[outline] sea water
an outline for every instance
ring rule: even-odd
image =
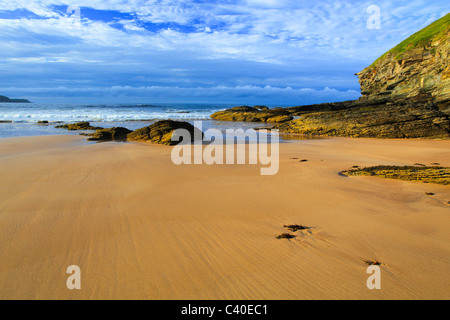
[[[192,124],[196,121],[202,121],[203,130],[214,128],[221,130],[242,128],[244,130],[262,126],[262,123],[239,123],[215,121],[210,118],[212,113],[234,107],[237,105],[209,104],[120,104],[115,105],[107,104],[92,105],[86,104],[42,104],[32,103],[28,104],[14,103],[0,103],[0,138],[66,134],[73,134],[77,135],[81,132],[56,129],[55,126],[59,124],[87,121],[92,125],[106,128],[115,127],[125,127],[131,130],[135,130],[149,125],[157,121],[169,119],[188,122]],[[48,121],[48,124],[39,124],[40,121]]]

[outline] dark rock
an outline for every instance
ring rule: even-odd
[[[283,234],[282,234],[276,237],[278,239],[286,239],[290,240],[291,239],[296,238],[296,236],[291,234],[285,233]]]
[[[170,145],[176,145],[180,143],[186,143],[186,141],[172,141],[172,136],[175,130],[180,129],[185,129],[190,133],[191,137],[191,142],[195,141],[197,137],[202,140],[204,136],[203,132],[192,125],[186,122],[182,122],[169,120],[163,120],[165,121],[160,121],[152,125],[137,130],[129,134],[128,135],[128,141],[147,141],[159,144]]]
[[[127,139],[127,135],[131,133],[132,131],[126,128],[120,127],[113,127],[115,128],[102,129],[98,130],[94,133],[89,136],[91,137],[87,140],[90,141],[97,141],[101,142],[112,141],[126,141]]]
[[[100,127],[92,127],[89,122],[78,122],[80,123],[62,125],[54,127],[57,128],[66,129],[70,131],[87,130],[92,130],[94,131],[104,129]]]
[[[308,230],[312,228],[310,228],[305,226],[299,225],[285,225],[284,227],[291,231],[291,232],[295,232],[303,230]]]
[[[259,111],[258,108],[254,107],[244,106],[238,106],[240,107],[235,107],[228,110],[235,112],[257,112]]]
[[[223,121],[251,122],[274,123],[281,123],[292,120],[294,119],[290,112],[286,110],[282,109],[278,110],[271,110],[269,109],[261,111],[257,108],[249,107],[238,107],[230,109],[224,111],[220,111],[212,115],[211,118],[216,120]]]
[[[381,266],[384,265],[380,262],[376,260],[364,260],[364,263],[369,266]]]

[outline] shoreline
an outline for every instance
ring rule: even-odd
[[[450,243],[448,205],[450,190],[447,186],[365,177],[342,178],[338,173],[355,165],[434,163],[450,166],[450,141],[353,139],[339,138],[293,142],[280,144],[280,172],[274,176],[259,176],[259,166],[195,165],[174,166],[170,160],[171,147],[141,143],[86,143],[82,136],[55,136],[0,139],[0,248],[0,298],[10,299],[258,299],[449,299]],[[382,265],[382,291],[371,291],[366,288],[366,261],[379,261]],[[66,268],[71,265],[79,265],[82,273],[82,291],[69,291],[66,286]],[[313,229],[297,232],[294,240],[276,239],[291,224],[300,224]],[[293,157],[309,160],[303,163]]]
[[[78,135],[82,133],[92,132],[90,131],[70,131],[63,129],[55,128],[57,125],[66,124],[66,122],[51,123],[47,124],[13,122],[14,123],[0,123],[0,139],[5,139],[17,137],[47,136],[56,135]],[[185,120],[180,119],[175,120],[178,121],[187,122],[192,124],[196,121],[200,121],[202,124],[205,130],[215,128],[220,130],[231,129],[239,129],[241,128],[245,130],[261,126],[256,123],[233,123],[218,121],[211,119]],[[137,120],[139,121],[103,121],[105,122],[92,121],[89,123],[93,126],[98,126],[106,128],[117,127],[125,127],[133,131],[157,122],[161,120],[145,121]]]

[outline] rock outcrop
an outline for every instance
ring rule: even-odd
[[[169,120],[164,120],[143,128],[133,131],[122,127],[104,128],[91,126],[89,122],[81,122],[73,124],[68,124],[55,127],[65,129],[72,131],[96,131],[93,133],[83,133],[79,134],[89,137],[88,141],[106,142],[109,141],[128,141],[151,142],[158,144],[171,145],[176,145],[180,143],[194,142],[196,139],[203,140],[204,134],[201,130],[196,128],[189,123]],[[178,137],[174,131],[178,129],[185,129],[191,135],[190,140],[192,141],[183,141],[182,137]],[[175,139],[171,139],[173,135]]]
[[[380,166],[361,168],[356,168],[346,171],[342,171],[342,174],[349,176],[376,176],[390,179],[394,179],[410,181],[418,181],[426,183],[430,183],[446,185],[450,185],[450,168],[448,167],[433,166],[429,167],[420,165],[416,166],[405,166],[401,167],[395,166]],[[428,193],[428,195],[435,195],[432,193]]]
[[[176,145],[180,143],[193,142],[198,138],[199,140],[203,140],[204,135],[202,131],[190,124],[189,123],[169,120],[163,120],[165,121],[160,121],[152,125],[137,130],[127,135],[128,141],[138,141],[147,142],[145,141],[166,145]],[[175,141],[172,141],[172,137],[176,129],[183,129],[188,131],[191,137],[191,141],[179,141],[174,135]]]
[[[385,138],[415,138],[446,139],[450,138],[450,125],[449,116],[438,108],[436,104],[429,102],[409,100],[400,102],[377,104],[370,104],[357,101],[352,101],[335,104],[329,104],[309,106],[305,109],[336,108],[335,110],[319,111],[305,111],[300,107],[291,109],[294,115],[299,115],[298,119],[275,126],[282,132],[312,136],[316,135],[325,136],[358,137]]]
[[[126,128],[120,127],[112,127],[114,128],[100,129],[98,130],[94,133],[89,135],[88,141],[96,141],[100,142],[115,141],[126,141],[127,139],[127,135],[131,133],[132,133],[132,131]]]
[[[94,127],[90,125],[90,122],[77,122],[79,123],[61,125],[54,127],[57,128],[62,129],[66,129],[70,131],[80,131],[85,130],[94,131],[103,129],[105,128],[99,127]]]
[[[264,106],[250,107],[246,106],[242,106],[215,113],[211,116],[212,119],[222,121],[254,122],[269,123],[282,123],[288,121],[293,120],[292,115],[288,111],[281,109],[270,109]]]

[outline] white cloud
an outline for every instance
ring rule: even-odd
[[[151,49],[174,50],[188,50],[194,48],[207,56],[211,54],[215,56],[246,59],[258,61],[281,61],[288,62],[296,57],[302,59],[310,55],[330,55],[324,50],[333,51],[333,57],[340,56],[363,59],[363,55],[370,53],[380,45],[377,44],[390,36],[382,31],[377,34],[366,29],[367,14],[365,10],[369,4],[365,1],[317,1],[311,4],[301,1],[281,0],[253,0],[237,1],[227,5],[220,2],[202,3],[191,1],[127,1],[45,0],[32,1],[26,0],[6,1],[0,0],[0,8],[4,10],[25,9],[42,16],[53,18],[45,20],[28,20],[22,19],[16,22],[9,20],[0,21],[2,28],[10,29],[19,28],[46,35],[63,34],[79,37],[81,41],[102,46],[116,46],[120,44],[130,47],[147,47]],[[141,21],[156,23],[175,23],[192,27],[197,27],[196,32],[187,33],[172,28],[157,32],[149,32],[133,20],[119,20],[127,32],[113,28],[109,23],[84,21],[82,29],[73,30],[73,20],[52,11],[52,5],[68,5],[115,11],[136,13]],[[399,1],[394,5],[385,0],[378,2],[382,9],[385,26],[396,28],[390,20],[404,17],[410,25],[412,22],[408,15],[417,13],[416,8],[422,11],[422,20],[429,21],[441,15],[438,9],[431,10],[427,2],[419,0],[413,2]],[[402,31],[408,29],[400,19]],[[435,6],[439,9],[443,4]]]
[[[266,86],[262,87],[249,85],[230,87],[226,86],[204,87],[152,86],[144,87],[116,86],[105,88],[92,87],[76,88],[72,88],[64,86],[60,86],[52,88],[27,88],[27,89],[11,87],[4,89],[8,92],[15,94],[20,93],[31,99],[36,96],[55,97],[64,97],[77,100],[87,95],[97,97],[113,97],[113,102],[117,97],[126,98],[128,102],[143,102],[141,101],[162,102],[167,101],[167,96],[171,96],[172,102],[204,102],[227,103],[245,103],[254,104],[258,103],[273,104],[293,104],[289,101],[297,101],[304,104],[313,103],[318,99],[328,102],[348,100],[358,98],[360,95],[358,91],[350,90],[340,91],[335,89],[327,88],[320,90],[310,88],[294,89],[290,87],[278,87]],[[51,97],[48,102],[52,101]]]
[[[373,1],[327,0],[316,1],[280,0],[206,1],[156,0],[114,0],[110,1],[90,0],[0,0],[0,11],[27,10],[45,19],[20,18],[14,19],[0,19],[0,40],[4,49],[0,52],[0,88],[13,81],[30,86],[42,76],[49,84],[63,78],[78,83],[98,81],[100,89],[128,80],[134,89],[138,82],[141,86],[168,84],[197,84],[217,88],[221,85],[238,92],[243,84],[254,85],[253,94],[265,85],[288,88],[311,87],[325,97],[328,91],[320,90],[327,86],[338,88],[340,92],[359,89],[354,74],[404,38],[446,13],[448,6],[445,0],[428,1],[422,0],[376,1],[382,10],[382,30],[370,30],[366,28],[367,8]],[[134,14],[134,19],[118,16],[115,22],[90,19],[83,12],[84,8]],[[55,12],[54,7],[80,6],[83,19],[79,26],[63,12]],[[155,29],[147,28],[144,23],[154,23]],[[288,92],[273,89],[272,93]],[[338,99],[342,94],[336,93]]]

